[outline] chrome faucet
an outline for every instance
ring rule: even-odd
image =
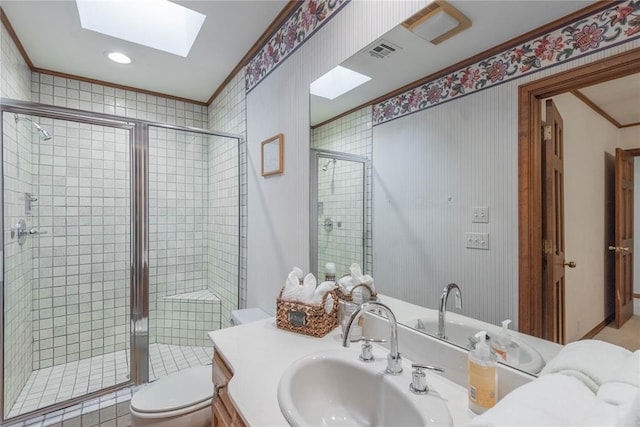
[[[445,324],[446,306],[449,294],[452,290],[454,292],[455,300],[455,304],[457,309],[462,309],[462,300],[461,291],[457,284],[451,283],[446,286],[443,290],[440,299],[438,314],[438,328],[437,337],[443,339],[447,339],[445,332]]]
[[[390,332],[390,352],[387,358],[387,364],[386,373],[393,375],[399,375],[402,371],[402,362],[400,354],[398,351],[397,328],[397,324],[395,316],[389,307],[376,301],[371,301],[360,304],[352,314],[346,324],[343,335],[343,347],[349,347],[350,343],[349,335],[353,324],[357,322],[364,313],[375,309],[379,309],[385,313],[387,317],[391,331]]]

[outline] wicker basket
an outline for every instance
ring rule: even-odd
[[[324,296],[321,304],[308,304],[295,301],[282,300],[282,289],[277,299],[276,324],[278,328],[297,333],[318,337],[323,337],[338,326],[338,296],[334,290],[327,292]],[[326,312],[325,305],[329,296],[333,296],[333,307],[329,313]]]
[[[366,284],[362,283],[353,287],[350,292],[346,292],[340,287],[337,288],[338,297],[343,301],[352,302],[353,300],[353,294],[352,296],[354,290],[359,287],[363,287],[367,289],[370,293],[370,297],[369,301],[377,301],[377,293],[373,290]],[[367,302],[366,300],[362,302]]]

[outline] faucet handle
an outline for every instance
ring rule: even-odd
[[[372,353],[372,342],[383,343],[387,341],[386,339],[380,339],[366,338],[361,338],[362,344],[361,353],[359,359],[364,362],[373,362],[375,359]]]
[[[426,382],[426,375],[423,370],[429,370],[442,373],[446,371],[442,368],[428,365],[416,364],[412,364],[413,371],[412,374],[412,381],[409,387],[412,393],[420,395],[428,393],[429,388]]]

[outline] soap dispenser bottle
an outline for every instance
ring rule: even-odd
[[[497,400],[498,392],[498,387],[496,363],[496,356],[492,353],[490,348],[486,341],[486,331],[480,331],[474,335],[478,341],[474,349],[469,352],[468,361],[468,391],[469,407],[474,413],[479,414],[494,406]]]
[[[519,362],[519,346],[511,337],[508,330],[508,326],[512,321],[508,319],[502,322],[502,330],[497,340],[493,341],[492,348],[497,357],[504,362],[513,365],[517,365]]]

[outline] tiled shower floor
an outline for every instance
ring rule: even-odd
[[[129,369],[129,350],[120,351],[38,370],[32,372],[10,412],[9,417],[13,417],[50,405],[93,392],[128,381]],[[170,373],[194,366],[204,365],[211,362],[212,354],[212,348],[156,344],[150,344],[150,369],[149,376],[151,381]]]

